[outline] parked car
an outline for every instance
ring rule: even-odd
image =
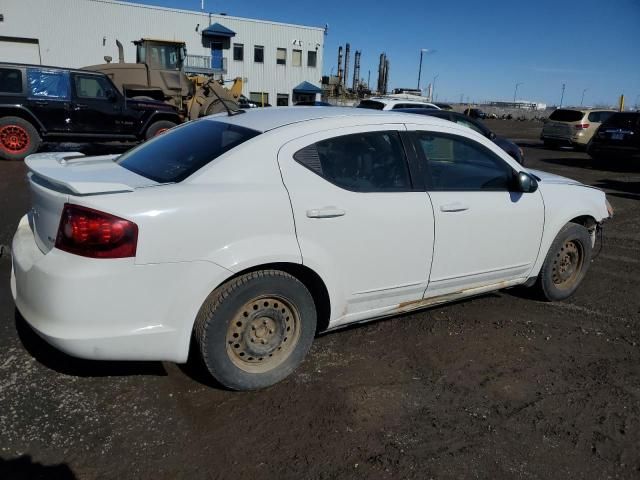
[[[486,114],[480,109],[476,108],[468,108],[464,110],[464,115],[475,119],[482,119],[486,118]]]
[[[488,139],[469,129],[438,118],[411,114],[394,115],[362,109],[293,107],[249,110],[241,115],[216,115],[183,124],[119,156],[86,157],[73,153],[42,153],[26,158],[33,207],[21,220],[13,240],[11,288],[17,309],[42,338],[68,354],[90,359],[187,361],[191,337],[208,370],[222,385],[239,390],[262,389],[287,377],[306,356],[316,332],[410,311],[517,285],[535,286],[547,300],[562,300],[573,294],[587,273],[598,228],[612,213],[603,191],[560,176],[525,169]]]
[[[524,153],[522,149],[514,142],[506,138],[498,136],[479,120],[469,117],[457,112],[451,111],[438,111],[426,109],[402,109],[398,112],[411,113],[433,116],[454,122],[472,129],[487,138],[491,140],[511,156],[521,165],[525,165]]]
[[[302,101],[296,103],[295,106],[332,106],[330,103],[322,101]]]
[[[453,107],[450,105],[445,103],[441,103],[435,102],[434,105],[435,105],[442,110],[446,110],[449,111],[453,110]]]
[[[6,63],[0,63],[0,159],[21,159],[37,151],[43,142],[139,141],[148,139],[169,129],[182,121],[175,107],[150,99],[127,99],[118,90],[107,75],[88,71]]]
[[[615,112],[611,110],[567,109],[557,109],[552,113],[544,124],[540,138],[543,140],[545,147],[551,148],[555,148],[559,146],[571,146],[577,149],[585,149],[595,132],[601,124]]]
[[[633,158],[640,159],[640,112],[620,112],[612,115],[599,127],[588,146],[588,152],[590,156],[596,160],[602,161],[620,159],[628,160]]]
[[[371,98],[363,100],[357,105],[357,108],[377,110],[393,110],[407,108],[419,108],[439,110],[439,107],[430,102],[426,102],[404,98],[382,97],[371,97]]]

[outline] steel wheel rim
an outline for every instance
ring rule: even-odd
[[[8,125],[0,128],[0,145],[4,150],[14,154],[19,154],[27,151],[30,143],[29,135],[26,129],[18,125]]]
[[[226,337],[226,348],[228,357],[235,366],[249,373],[265,373],[275,368],[284,362],[294,350],[299,340],[301,331],[301,325],[299,312],[291,302],[282,297],[274,295],[266,295],[248,301],[242,306],[229,324]]]
[[[584,257],[582,244],[575,240],[568,240],[563,245],[557,254],[553,264],[552,275],[553,282],[559,289],[568,289],[574,286],[582,269]]]

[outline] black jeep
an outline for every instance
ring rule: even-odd
[[[142,141],[152,137],[180,123],[182,119],[175,108],[165,103],[144,98],[126,99],[117,89],[109,77],[103,74],[87,71],[0,62],[0,159],[21,159],[37,151],[43,142],[79,142]]]

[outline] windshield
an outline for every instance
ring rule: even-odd
[[[225,123],[208,120],[199,120],[180,126],[152,139],[129,151],[116,160],[119,165],[135,173],[160,183],[171,183],[180,182],[213,160],[248,140],[260,134],[261,132]]]
[[[360,104],[356,107],[359,108],[372,109],[379,110],[383,110],[384,108],[384,103],[376,101],[370,100],[364,100],[360,102]]]
[[[580,111],[564,109],[558,109],[553,112],[549,117],[550,120],[564,122],[571,122],[580,121],[584,114]]]

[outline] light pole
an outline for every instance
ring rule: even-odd
[[[565,91],[566,85],[564,82],[562,85],[562,90],[560,104],[560,108],[562,108],[564,95]]]
[[[584,90],[583,88],[581,99],[580,106],[584,105],[583,104],[584,98],[586,91],[588,91],[588,90],[586,87]]]
[[[420,48],[420,60],[419,64],[418,81],[417,89],[420,90],[421,70],[422,69],[423,57],[424,53],[429,54],[435,53],[435,50],[422,48],[421,50]]]
[[[517,95],[518,87],[521,85],[523,85],[523,82],[518,82],[520,83],[516,83],[514,92],[514,96],[513,100],[514,106],[515,106]]]
[[[429,101],[433,101],[433,99],[435,96],[435,90],[436,80],[439,76],[439,74],[437,74],[433,77],[432,86],[431,97],[429,100]]]

